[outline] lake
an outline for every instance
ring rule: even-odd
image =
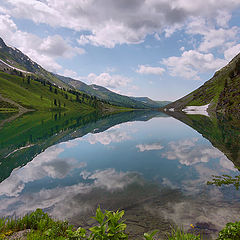
[[[137,239],[144,232],[155,229],[160,229],[162,235],[169,231],[171,225],[177,225],[191,231],[190,223],[204,232],[208,239],[214,238],[219,230],[228,222],[239,220],[240,206],[240,195],[233,185],[218,187],[214,185],[207,185],[207,181],[211,181],[214,175],[220,176],[226,174],[233,176],[238,175],[238,171],[234,166],[239,164],[239,143],[240,131],[223,119],[210,119],[205,116],[188,116],[178,120],[163,113],[146,111],[135,111],[135,112],[115,114],[111,116],[100,116],[96,114],[82,115],[64,113],[30,113],[4,125],[0,130],[0,150],[1,164],[0,175],[1,179],[0,188],[0,216],[21,216],[40,207],[57,219],[68,219],[70,223],[87,227],[92,226],[93,221],[90,217],[94,214],[98,204],[101,208],[111,210],[124,209],[131,238]]]

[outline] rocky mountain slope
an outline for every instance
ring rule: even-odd
[[[5,44],[2,38],[0,38],[0,70],[11,68],[15,68],[16,70],[36,75],[46,81],[48,81],[61,87],[69,88],[69,86],[68,85],[57,78],[50,72],[41,67],[40,65],[33,61],[19,50],[16,48],[10,47]]]
[[[194,91],[180,99],[174,102],[167,105],[165,109],[173,109],[176,111],[182,110],[187,106],[201,106],[209,104],[208,112],[221,112],[225,114],[232,114],[239,118],[240,118],[240,53],[232,59],[227,65],[220,70],[216,72],[212,78],[206,82],[200,87]]]
[[[148,98],[143,98],[146,100],[142,100],[142,98],[135,98],[122,95],[118,94],[103,87],[98,85],[88,85],[81,81],[55,74],[48,71],[41,67],[40,65],[33,61],[19,50],[15,48],[7,46],[0,37],[0,70],[4,70],[8,73],[8,69],[14,69],[23,73],[32,74],[41,79],[45,81],[48,81],[53,84],[66,89],[77,89],[84,93],[108,102],[115,105],[124,107],[141,109],[154,108],[158,108],[164,106],[169,102],[157,102],[152,100]]]

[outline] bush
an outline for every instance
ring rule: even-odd
[[[0,218],[0,240],[7,239],[11,235],[19,231],[27,229],[31,229],[31,231],[27,233],[27,240],[46,240],[44,239],[53,240],[127,240],[128,236],[125,231],[127,226],[122,219],[124,215],[124,211],[118,211],[114,212],[105,210],[104,212],[98,207],[96,211],[96,215],[92,218],[97,221],[97,224],[87,230],[81,227],[74,230],[74,226],[65,221],[56,221],[50,218],[48,214],[39,209],[18,219],[8,218]],[[225,228],[220,231],[217,240],[240,240],[240,222],[236,222],[234,223],[228,223]],[[168,240],[199,240],[201,239],[200,235],[196,236],[190,233],[186,233],[180,228],[175,229],[173,228],[171,233],[167,237]],[[158,231],[156,230],[151,233],[145,233],[143,237],[147,240],[153,240]]]
[[[168,240],[201,240],[200,235],[197,236],[190,233],[186,233],[181,229],[178,228],[176,229],[173,228],[171,233],[172,234],[168,235]]]
[[[226,225],[219,233],[217,240],[239,240],[240,238],[240,222],[234,222],[236,223],[229,222],[231,223],[227,223]]]

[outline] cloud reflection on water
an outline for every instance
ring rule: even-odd
[[[234,166],[231,161],[228,160],[221,151],[209,145],[199,143],[199,139],[197,138],[191,138],[193,139],[188,139],[177,141],[173,141],[169,143],[169,148],[167,152],[162,153],[162,157],[164,157],[168,159],[169,160],[177,160],[183,165],[189,166],[200,163],[205,163],[209,162],[210,159],[214,159],[218,158],[220,159],[220,163],[222,163],[222,166],[232,170],[234,169]]]
[[[0,188],[0,195],[13,196],[17,197],[21,193],[24,188],[25,184],[31,182],[42,179],[48,177],[55,179],[62,179],[66,177],[73,169],[85,167],[86,163],[82,162],[78,162],[73,158],[60,158],[59,156],[65,149],[58,146],[52,146],[42,153],[36,157],[24,167],[13,171],[10,176],[1,183]]]
[[[118,143],[124,141],[129,140],[132,138],[126,132],[119,130],[115,129],[111,129],[111,130],[105,132],[93,134],[88,137],[88,141],[91,145],[92,144],[100,143],[104,145],[108,145],[112,143]]]
[[[216,221],[218,229],[228,221],[234,221],[239,215],[239,205],[237,201],[233,204],[229,201],[225,201],[225,193],[214,186],[206,186],[206,181],[220,172],[228,172],[235,170],[231,162],[220,152],[205,142],[201,142],[198,138],[192,138],[170,142],[151,136],[148,140],[145,134],[141,142],[131,131],[125,127],[118,126],[101,133],[93,134],[51,147],[39,155],[31,162],[21,169],[16,169],[0,186],[0,212],[4,215],[22,215],[37,208],[43,208],[57,218],[62,219],[68,218],[71,222],[79,224],[91,224],[85,220],[92,216],[98,203],[103,208],[114,210],[119,209],[125,209],[127,217],[132,225],[140,222],[146,224],[146,231],[164,226],[169,227],[169,223],[174,223],[186,226],[197,221],[209,222]],[[111,160],[103,161],[95,150],[105,150],[105,145],[122,142],[128,140],[132,140],[118,147],[118,152],[129,153],[127,162],[112,151],[102,153]],[[147,163],[140,166],[138,156],[147,157]],[[86,154],[78,146],[86,146]],[[85,158],[86,162],[81,162],[79,156]],[[101,143],[95,148],[90,144]],[[137,147],[139,155],[134,159]],[[70,153],[75,157],[63,157]]]
[[[136,145],[136,148],[138,148],[140,152],[149,151],[156,150],[160,150],[164,148],[160,143],[153,143],[151,144],[140,144]]]

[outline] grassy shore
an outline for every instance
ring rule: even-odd
[[[92,218],[96,220],[96,223],[92,228],[86,229],[80,227],[76,229],[73,225],[69,225],[67,221],[60,221],[52,219],[48,214],[43,212],[41,209],[37,209],[36,211],[26,215],[24,217],[16,219],[8,218],[0,218],[0,239],[27,239],[42,240],[44,239],[69,240],[73,239],[78,240],[125,240],[129,238],[126,232],[127,225],[125,224],[123,219],[124,211],[102,211],[99,207],[96,211],[96,215]],[[224,229],[219,233],[218,240],[235,240],[240,239],[240,221],[235,223],[228,223]],[[165,239],[172,240],[201,240],[201,235],[196,236],[178,229],[173,229],[172,232],[167,235]],[[143,235],[143,239],[148,240],[158,239],[157,237],[158,229]]]

